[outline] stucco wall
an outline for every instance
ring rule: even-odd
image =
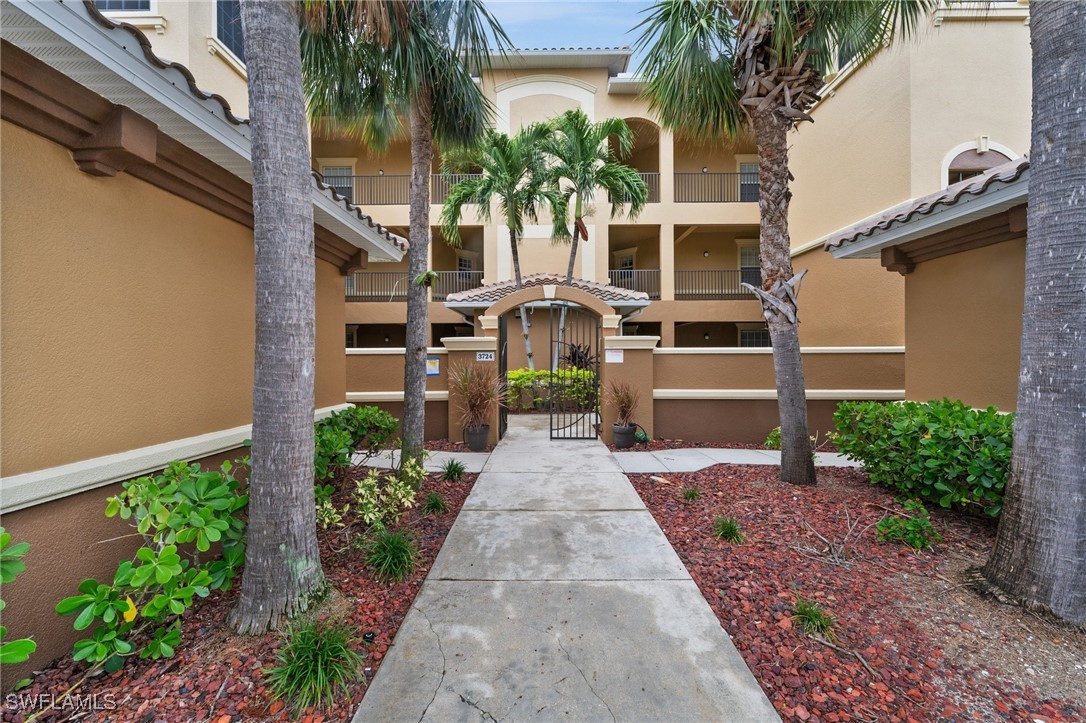
[[[1024,286],[1025,240],[1018,240],[951,255],[919,264],[906,278],[906,394],[909,399],[922,401],[949,397],[979,408],[993,405],[1004,411],[1013,411],[1016,407]]]

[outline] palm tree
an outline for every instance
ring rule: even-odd
[[[1086,227],[1086,203],[1082,199],[1086,176],[1081,147],[1086,133],[1086,103],[1081,90],[1086,87],[1086,5],[1058,0],[1032,0],[1031,11],[1033,105],[1022,346],[1012,469],[1006,486],[996,543],[983,572],[988,580],[1017,601],[1048,610],[1077,626],[1086,624],[1086,476],[1086,426],[1083,422],[1086,376],[1086,268],[1083,262],[1082,228]]]
[[[543,144],[553,132],[549,123],[534,124],[510,137],[503,133],[490,130],[478,149],[446,155],[443,170],[448,173],[474,168],[480,171],[478,175],[461,181],[451,188],[442,211],[443,235],[450,244],[459,245],[460,237],[458,227],[465,204],[477,204],[479,218],[489,223],[491,217],[491,206],[495,202],[508,230],[516,288],[523,289],[518,244],[523,235],[525,219],[536,223],[542,208],[549,207],[554,224],[552,238],[569,237],[568,229],[564,221],[566,214],[564,195],[548,183],[546,158],[542,150]],[[521,306],[521,321],[528,367],[535,370],[526,306]]]
[[[789,181],[787,134],[800,120],[811,120],[806,112],[817,100],[823,74],[840,48],[846,48],[866,60],[899,35],[907,35],[936,0],[855,0],[848,2],[801,0],[661,0],[639,26],[643,32],[636,46],[646,51],[642,69],[648,80],[646,95],[663,125],[702,140],[728,142],[752,130],[759,155],[761,289],[743,284],[760,298],[772,341],[782,439],[781,479],[792,483],[815,484],[816,478],[809,440],[802,360],[799,343],[797,294],[804,271],[793,275],[788,229]]]
[[[488,126],[491,109],[471,75],[489,67],[490,47],[501,51],[509,45],[508,37],[480,0],[410,0],[403,2],[346,2],[342,0],[306,0],[309,9],[302,47],[308,105],[312,118],[348,131],[379,149],[400,129],[400,116],[407,115],[411,149],[408,273],[416,281],[408,286],[402,458],[422,459],[424,436],[428,308],[426,273],[428,268],[430,181],[435,139],[447,148],[475,144]]]
[[[317,543],[313,485],[315,321],[315,266],[312,204],[310,196],[308,133],[302,92],[297,4],[290,1],[268,2],[245,0],[241,7],[249,80],[252,144],[256,311],[252,444],[248,533],[244,576],[240,597],[230,616],[230,626],[242,633],[261,633],[306,608],[310,594],[324,582]]]
[[[581,109],[568,110],[553,121],[554,133],[543,141],[543,149],[551,158],[550,172],[553,184],[561,189],[567,199],[576,197],[573,206],[573,230],[566,280],[568,286],[572,281],[579,239],[589,240],[583,217],[593,202],[597,189],[601,189],[610,195],[612,218],[617,217],[628,203],[630,218],[635,220],[647,201],[648,194],[647,186],[635,170],[621,163],[618,159],[628,157],[633,148],[634,134],[623,119],[611,118],[594,124]],[[613,138],[619,148],[617,156],[610,143]]]

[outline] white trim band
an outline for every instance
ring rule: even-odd
[[[4,514],[122,481],[139,477],[162,469],[173,460],[194,460],[240,448],[244,440],[251,437],[252,424],[190,437],[32,472],[0,478]],[[315,419],[327,418],[332,412],[350,408],[349,403],[316,410]]]
[[[756,399],[777,399],[776,389],[654,389],[653,400],[733,400]],[[905,390],[817,389],[807,389],[805,397],[809,400],[904,400]]]
[[[723,354],[740,355],[744,354],[765,355],[772,355],[772,347],[661,347],[654,349],[654,354],[686,355],[715,354]],[[844,346],[840,347],[801,347],[801,354],[903,354],[907,349],[903,346]]]
[[[374,392],[348,392],[346,396],[349,402],[402,402],[405,394],[401,391],[376,391]],[[449,398],[449,392],[444,390],[428,390],[425,394],[426,401],[447,401]]]
[[[349,356],[377,356],[381,355],[406,356],[406,348],[400,347],[391,347],[369,348],[363,347],[348,347],[345,352]],[[444,347],[427,347],[427,355],[438,355],[447,354],[448,350]]]

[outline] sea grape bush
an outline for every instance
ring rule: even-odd
[[[76,642],[73,651],[75,660],[103,666],[108,671],[118,670],[129,656],[155,659],[172,656],[181,639],[180,616],[199,598],[207,597],[212,591],[229,589],[244,559],[245,524],[240,514],[249,501],[234,476],[237,467],[227,460],[218,471],[201,469],[200,465],[174,461],[160,474],[124,482],[122,492],[108,499],[105,515],[131,521],[145,542],[132,559],[120,563],[112,581],[104,583],[90,577],[78,586],[78,594],[61,600],[56,607],[58,614],[75,616],[74,629],[83,631],[97,624],[90,637]],[[215,543],[221,545],[221,557],[203,557]]]
[[[876,525],[878,541],[900,541],[917,550],[929,549],[934,545],[941,542],[942,538],[931,523],[929,513],[923,504],[918,500],[909,499],[902,502],[907,514],[890,516],[880,520]]]
[[[907,498],[931,502],[947,508],[982,511],[996,517],[1001,510],[1004,485],[1010,468],[1013,436],[1013,415],[1000,413],[993,407],[983,410],[971,409],[961,402],[945,399],[923,403],[842,402],[833,416],[838,433],[836,440],[840,452],[863,463],[872,483],[894,489]]]
[[[4,528],[0,526],[0,583],[9,584],[13,582],[17,575],[25,571],[26,566],[22,559],[30,549],[29,543],[23,542],[11,544],[12,536],[6,532]],[[6,627],[0,626],[0,664],[9,664],[25,662],[36,649],[36,643],[30,639],[20,639],[3,642],[7,632]],[[4,601],[0,598],[0,612],[4,609],[5,605]]]
[[[315,453],[314,462],[316,479],[321,481],[331,479],[338,469],[354,464],[353,457],[356,451],[361,452],[364,457],[356,463],[362,464],[393,440],[399,427],[398,420],[388,412],[372,406],[354,406],[335,412],[315,424]]]

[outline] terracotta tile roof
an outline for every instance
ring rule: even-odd
[[[466,291],[449,294],[446,298],[446,304],[476,304],[480,306],[486,306],[498,301],[517,290],[515,281],[507,280]],[[572,287],[592,294],[610,304],[628,302],[648,302],[649,298],[647,293],[608,285],[581,279],[573,278]],[[551,273],[537,273],[522,277],[523,286],[527,288],[548,285],[565,286],[565,275]]]
[[[939,209],[951,206],[968,197],[982,195],[990,189],[1000,188],[1016,181],[1029,169],[1029,155],[992,168],[977,176],[972,177],[941,190],[900,204],[843,229],[837,231],[822,239],[825,251],[869,237],[878,232],[902,225],[917,217],[928,215]]]
[[[90,17],[97,23],[108,30],[125,32],[132,36],[138,44],[144,57],[149,64],[160,70],[172,69],[180,73],[192,95],[202,101],[211,101],[221,106],[226,120],[236,126],[248,126],[250,120],[234,115],[227,100],[218,94],[205,92],[199,88],[193,75],[187,67],[179,63],[164,60],[154,53],[151,42],[140,29],[128,23],[115,22],[98,10],[93,0],[84,0],[84,5]],[[343,208],[346,213],[355,217],[399,249],[406,251],[409,247],[408,240],[392,233],[341,195],[332,187],[324,183],[320,175],[314,171],[313,176],[314,186],[325,195],[330,197]]]

